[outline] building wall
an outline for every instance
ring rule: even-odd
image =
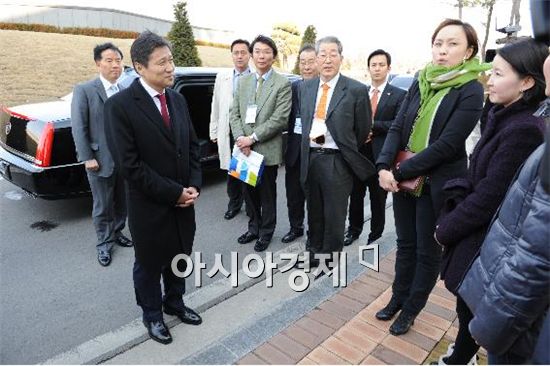
[[[0,4],[0,22],[29,24],[33,23],[51,25],[61,27],[78,27],[101,28],[140,32],[148,29],[165,37],[171,28],[173,21],[161,19],[114,9],[56,5]],[[230,44],[234,38],[234,32],[231,31],[192,26],[195,39],[217,43]]]

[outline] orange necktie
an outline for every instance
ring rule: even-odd
[[[376,87],[375,89],[374,87],[371,100],[371,107],[373,119],[374,119],[374,115],[376,114],[376,112],[378,104],[378,95],[379,91]]]
[[[329,87],[327,83],[323,83],[322,87],[323,91],[314,117],[324,120],[326,117],[326,108]]]

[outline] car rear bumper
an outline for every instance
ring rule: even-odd
[[[0,146],[0,175],[8,181],[24,190],[33,196],[48,199],[56,199],[82,196],[91,194],[86,174],[82,164],[75,164],[44,168],[38,166],[11,153]]]

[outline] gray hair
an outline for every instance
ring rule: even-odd
[[[339,54],[342,55],[343,48],[342,44],[338,38],[334,36],[327,36],[320,39],[316,42],[315,47],[316,53],[319,53],[319,49],[321,44],[325,43],[335,43],[337,46]]]

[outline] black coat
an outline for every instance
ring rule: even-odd
[[[443,98],[435,115],[429,139],[428,147],[409,160],[401,163],[399,173],[394,178],[399,181],[425,175],[429,176],[430,192],[435,214],[439,213],[443,203],[442,192],[443,185],[447,180],[466,175],[467,167],[467,156],[465,146],[465,141],[477,123],[483,109],[483,89],[480,83],[474,80],[458,88],[452,88],[447,95]],[[415,81],[411,87],[395,120],[390,128],[381,152],[377,160],[377,170],[390,169],[399,151],[406,148],[420,105],[420,93],[418,81]]]
[[[292,105],[289,117],[287,136],[287,144],[285,154],[285,165],[291,167],[300,164],[300,159],[301,141],[302,135],[294,133],[295,122],[297,117],[300,117],[300,100],[299,98],[300,88],[303,83],[302,79],[294,81],[291,85],[292,91]]]
[[[436,232],[439,242],[445,246],[442,267],[442,276],[448,289],[455,293],[469,265],[475,258],[483,241],[492,218],[501,203],[516,172],[528,157],[544,140],[543,132],[544,120],[532,115],[536,108],[528,106],[521,100],[505,108],[499,105],[490,110],[479,141],[472,154],[467,177],[449,181],[444,188],[445,195],[448,196],[441,214]]]
[[[191,254],[195,230],[194,207],[180,208],[175,207],[184,187],[192,186],[200,189],[202,179],[200,166],[198,141],[193,128],[185,99],[182,95],[170,89],[166,89],[167,102],[171,121],[171,131],[165,127],[160,113],[151,97],[136,78],[131,86],[108,99],[105,105],[106,129],[107,140],[115,159],[115,164],[121,171],[128,183],[128,213],[129,227],[135,247],[136,257],[141,264],[155,266],[169,264],[175,255],[182,253]]]

